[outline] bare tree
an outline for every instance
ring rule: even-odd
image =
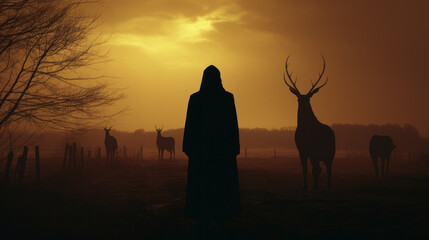
[[[105,112],[106,108],[122,97],[117,89],[110,88],[108,83],[102,75],[93,76],[91,66],[106,59],[96,51],[104,41],[94,35],[96,17],[84,15],[81,6],[94,2],[63,0],[13,0],[0,2],[0,133],[8,126],[24,123],[35,126],[62,129],[75,129],[97,125],[103,119],[110,116]]]

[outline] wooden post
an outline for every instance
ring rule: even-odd
[[[99,146],[97,153],[98,152],[97,154],[99,155],[97,156],[99,163],[101,159],[101,149]]]
[[[13,151],[10,151],[7,158],[6,167],[4,172],[3,183],[4,184],[8,184],[10,181],[10,177],[9,175],[10,171],[10,167],[11,167],[14,156],[14,155]]]
[[[18,162],[19,169],[18,167],[19,179],[18,184],[21,185],[23,181],[25,171],[25,167],[27,159],[28,151],[28,147],[26,146],[24,146],[23,154],[19,157]]]
[[[39,151],[39,146],[35,146],[35,156],[36,172],[37,182],[41,181],[40,180],[40,166]]]
[[[68,169],[71,169],[72,167],[73,151],[73,147],[70,143],[69,148],[68,152],[69,151],[68,153],[69,155],[68,165]]]
[[[141,145],[140,150],[140,159],[143,160],[143,145]]]
[[[82,170],[84,167],[84,149],[85,148],[81,147],[81,161],[80,166]]]
[[[126,161],[127,160],[126,147],[127,146],[123,146],[124,156],[124,160]]]
[[[76,169],[77,161],[76,163],[77,153],[77,147],[75,141],[73,144],[73,155],[72,153],[73,157],[73,168]]]
[[[63,170],[65,169],[67,164],[67,160],[69,148],[69,144],[67,143],[66,142],[65,149],[65,150],[63,162]]]

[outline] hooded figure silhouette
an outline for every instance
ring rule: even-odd
[[[236,157],[240,152],[238,123],[233,95],[223,89],[219,70],[212,65],[205,69],[199,91],[191,95],[189,100],[183,140],[183,152],[189,157],[188,166],[186,204],[186,217],[204,221],[217,220],[221,221],[229,219],[240,214],[240,202],[238,176]]]

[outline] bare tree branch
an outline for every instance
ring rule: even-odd
[[[94,3],[98,1],[46,0],[11,0],[0,2],[0,133],[5,133],[4,128],[21,123],[45,128],[64,129],[73,129],[97,125],[103,118],[115,116],[118,112],[106,113],[106,107],[110,106],[123,97],[118,89],[110,88],[106,78],[101,75],[91,76],[84,74],[83,68],[89,69],[93,64],[106,61],[105,57],[96,51],[105,42],[99,37],[93,37],[95,26],[96,17],[83,15],[81,9],[84,4]]]

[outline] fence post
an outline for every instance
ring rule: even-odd
[[[67,143],[66,143],[64,156],[63,163],[63,170],[65,169],[67,164],[67,160],[69,148],[69,144]]]
[[[77,147],[75,141],[73,144],[73,155],[72,153],[73,157],[73,169],[76,169],[77,161],[76,163],[77,153],[76,155],[77,151]]]
[[[140,152],[141,160],[143,160],[143,145],[141,145]]]
[[[68,152],[69,154],[68,167],[69,171],[72,167],[73,153],[73,147],[70,143]]]
[[[4,174],[3,181],[4,184],[8,184],[10,182],[10,178],[9,173],[10,173],[10,169],[14,156],[14,155],[13,151],[10,151],[7,158],[6,166]]]
[[[88,150],[88,156],[87,161],[89,164],[89,162],[91,158],[91,150]]]
[[[98,154],[97,152],[98,156],[97,156],[99,163],[101,160],[101,149],[102,148],[98,147],[98,152],[97,150]]]
[[[81,163],[79,164],[82,166],[80,166],[82,170],[84,167],[84,149],[85,148],[81,147]]]
[[[26,146],[24,146],[23,154],[19,157],[18,162],[18,169],[19,179],[18,184],[21,185],[23,181],[25,170],[26,160],[27,162],[28,147]]]
[[[40,165],[39,150],[39,146],[35,146],[35,156],[36,172],[37,182],[41,181],[40,180]]]

